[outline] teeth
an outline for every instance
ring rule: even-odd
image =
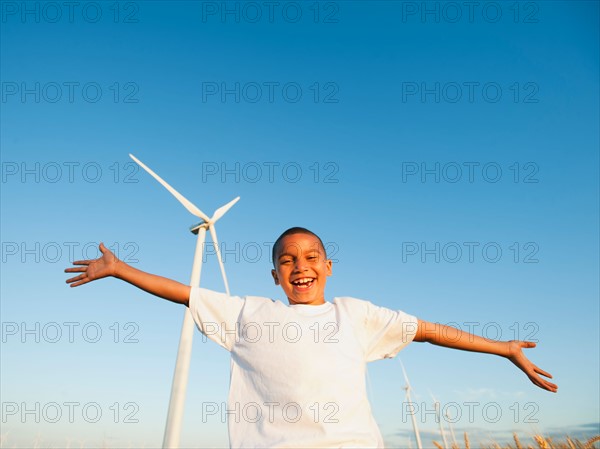
[[[295,280],[293,283],[297,285],[302,284],[307,284],[313,281],[313,279],[311,278],[303,278],[301,279]]]

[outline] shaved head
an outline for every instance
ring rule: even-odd
[[[272,253],[272,259],[274,266],[275,266],[278,255],[281,249],[281,242],[283,238],[289,235],[296,234],[307,234],[313,236],[318,240],[326,257],[326,251],[323,243],[320,237],[311,231],[305,228],[301,227],[292,227],[283,232],[276,241],[273,246]]]

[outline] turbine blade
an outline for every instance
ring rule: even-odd
[[[220,267],[227,295],[230,296],[229,285],[228,287],[228,282],[220,250],[215,227],[212,224],[209,228],[211,235],[216,251],[216,253]]]
[[[216,210],[211,219],[211,223],[215,223],[218,220],[240,199],[239,195],[238,197]]]
[[[153,171],[134,156],[132,154],[128,154],[132,159],[152,176],[160,183],[191,213],[207,222],[210,220],[204,213],[188,200],[184,197]]]
[[[428,389],[428,391],[432,399],[434,404],[438,402],[435,397],[431,391],[431,390]]]
[[[407,374],[406,373],[405,368],[401,360],[400,361],[400,362],[404,376],[404,378],[408,388],[410,388],[410,384],[408,380]]]

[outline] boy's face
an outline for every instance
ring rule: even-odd
[[[288,235],[281,240],[280,248],[274,262],[275,268],[271,271],[276,285],[282,286],[290,304],[297,304],[317,305],[325,303],[324,292],[326,281],[326,277],[332,274],[332,261],[327,259],[320,242],[315,236],[300,233]]]

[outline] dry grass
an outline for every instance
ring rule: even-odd
[[[491,446],[481,446],[481,449],[600,449],[600,435],[594,437],[584,442],[566,436],[564,441],[555,441],[551,438],[547,438],[540,435],[534,435],[532,439],[535,444],[527,444],[522,442],[519,438],[515,432],[513,435],[515,446],[508,444],[504,446],[493,442]],[[8,444],[8,432],[0,435],[0,449],[5,448],[14,448],[18,446]],[[29,448],[58,447],[56,446],[45,446],[36,439],[31,446],[25,446]],[[471,449],[471,445],[467,431],[464,434],[464,441],[465,449]],[[432,441],[437,449],[444,449],[443,445],[436,441]],[[106,449],[111,448],[103,441],[101,448]],[[458,444],[452,444],[452,449],[461,449]],[[83,442],[82,443],[80,447],[84,447]]]
[[[522,449],[522,446],[516,433],[514,433],[513,436],[516,446],[517,449]]]
[[[512,435],[517,449],[599,449],[596,443],[600,442],[600,435],[594,437],[584,442],[571,438],[567,436],[565,441],[555,441],[551,438],[547,438],[540,435],[536,435],[532,438],[535,444],[527,444],[525,447],[516,433]],[[492,445],[481,449],[515,449],[515,446],[510,445],[502,446],[497,443],[493,443]],[[465,449],[470,449],[470,441],[467,433],[464,432]],[[443,446],[439,443],[435,441],[432,443],[439,449],[443,449]],[[461,449],[457,446],[453,445],[453,449]]]

